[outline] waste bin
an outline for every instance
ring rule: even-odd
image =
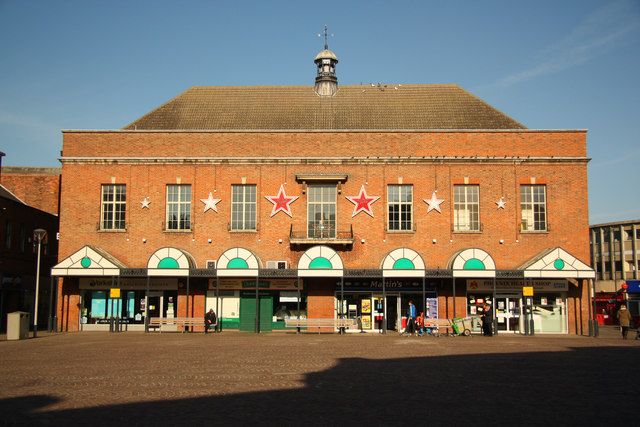
[[[30,317],[28,312],[17,311],[17,312],[8,313],[7,318],[7,340],[14,340],[27,339],[29,334],[29,319]]]

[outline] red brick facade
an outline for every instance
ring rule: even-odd
[[[1,183],[19,198],[27,204],[32,207],[57,216],[59,212],[59,197],[61,178],[61,168],[55,168],[13,167],[2,167]]]
[[[231,247],[243,247],[253,252],[264,265],[267,260],[287,260],[294,269],[304,250],[289,245],[290,228],[305,230],[307,209],[303,183],[296,181],[296,174],[348,174],[339,191],[337,206],[337,229],[353,228],[354,242],[351,248],[336,248],[346,268],[379,268],[384,256],[397,247],[408,247],[420,253],[428,268],[447,269],[455,253],[467,248],[480,248],[489,253],[500,270],[515,269],[546,249],[560,247],[585,263],[589,262],[589,241],[586,142],[586,131],[517,131],[351,132],[210,132],[154,131],[72,131],[64,132],[60,238],[60,261],[87,244],[100,247],[130,268],[146,268],[150,254],[162,247],[177,247],[192,254],[199,269]],[[453,232],[453,186],[464,183],[479,184],[481,233]],[[256,184],[257,188],[257,232],[229,232],[231,184]],[[548,231],[534,233],[520,232],[520,184],[546,185]],[[387,186],[400,183],[413,186],[414,232],[386,232]],[[192,185],[191,232],[164,232],[166,185],[179,183]],[[99,231],[101,184],[125,184],[127,189],[126,231]],[[571,285],[568,299],[570,333],[585,333],[589,316],[586,282],[579,287]],[[77,295],[74,279],[65,279],[61,287],[60,321],[63,329],[77,330]],[[328,317],[334,313],[333,286],[309,287],[309,317]],[[293,218],[281,213],[270,218],[272,204],[263,196],[276,194],[280,186],[299,199],[292,204]],[[381,196],[373,205],[374,218],[362,213],[352,218],[353,206],[345,197],[357,195],[362,184],[370,196]],[[439,293],[441,317],[453,315],[452,296],[445,291]],[[441,212],[428,212],[425,202],[435,189],[444,201]],[[461,283],[456,292],[456,316],[466,315],[465,288]],[[210,192],[219,199],[218,212],[204,211],[202,202]],[[204,293],[192,297],[193,316],[203,316]],[[141,209],[140,201],[149,196],[150,209]],[[496,201],[504,196],[506,209],[497,209]],[[185,306],[179,296],[178,309]]]

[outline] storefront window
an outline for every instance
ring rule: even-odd
[[[567,322],[566,309],[563,298],[556,294],[541,294],[533,296],[533,309],[534,331],[542,333],[566,333]]]

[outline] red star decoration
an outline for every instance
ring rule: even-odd
[[[363,212],[367,213],[369,216],[374,217],[371,205],[381,197],[377,196],[373,196],[369,197],[366,192],[364,185],[362,185],[358,196],[346,196],[347,199],[355,205],[353,210],[352,217],[355,217],[358,213]]]
[[[297,196],[287,196],[284,189],[283,185],[281,185],[278,194],[275,196],[265,196],[266,199],[270,201],[274,205],[271,212],[271,217],[272,217],[281,211],[288,215],[288,216],[292,217],[291,209],[290,205],[299,197]]]

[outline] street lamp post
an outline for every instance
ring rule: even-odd
[[[43,229],[34,229],[33,235],[34,241],[36,241],[38,245],[37,254],[36,282],[35,289],[35,296],[33,322],[33,337],[37,338],[38,312],[39,283],[40,275],[40,265],[41,247],[42,241],[46,239],[47,235],[47,231]]]

